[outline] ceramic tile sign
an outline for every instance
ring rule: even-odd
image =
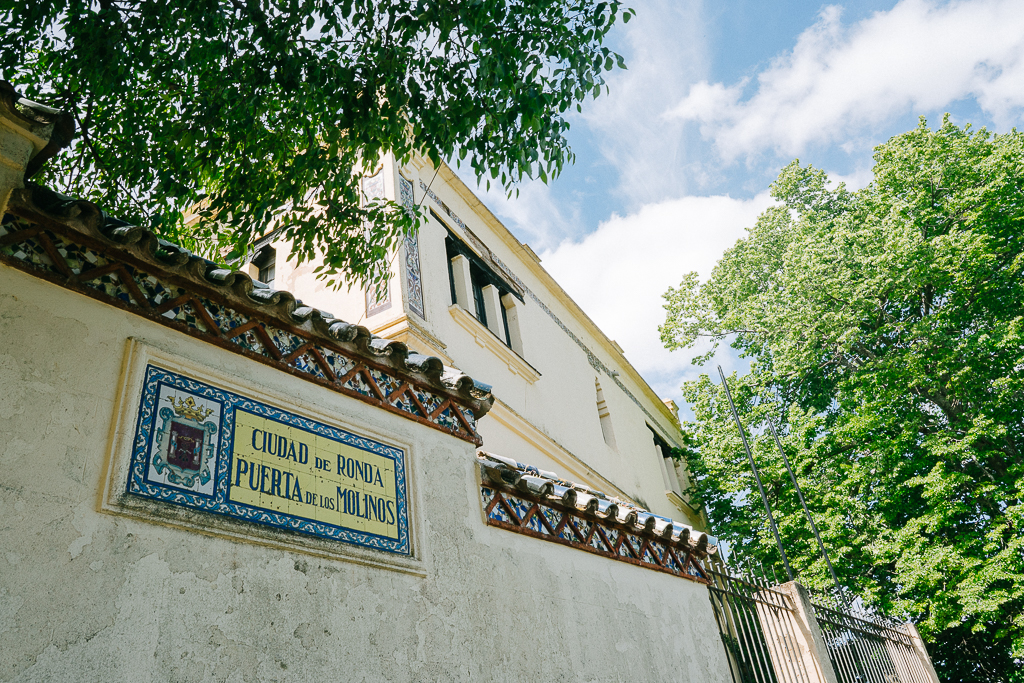
[[[146,368],[128,480],[128,492],[155,500],[292,531],[404,555],[410,554],[405,455],[404,451],[150,364]]]

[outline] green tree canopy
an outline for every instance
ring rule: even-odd
[[[662,339],[669,348],[690,347],[700,338],[727,339],[750,361],[750,373],[729,380],[746,426],[756,437],[754,448],[792,562],[806,584],[825,587],[827,574],[766,425],[777,425],[842,582],[866,598],[920,623],[941,677],[951,681],[1024,681],[1024,303],[1024,134],[997,135],[955,126],[946,119],[937,131],[924,124],[876,148],[873,182],[861,191],[831,186],[824,172],[792,162],[771,187],[779,204],[763,213],[745,237],[724,254],[706,283],[691,274],[668,293]],[[730,542],[738,554],[778,566],[779,558],[720,384],[705,375],[683,387],[696,419],[686,425],[695,446],[688,458],[716,533]]]
[[[283,228],[299,260],[324,252],[326,273],[376,279],[385,255],[416,221],[393,203],[362,198],[357,177],[390,151],[404,161],[417,151],[437,163],[450,157],[468,161],[477,173],[508,188],[527,175],[549,180],[571,159],[564,114],[604,87],[603,73],[624,64],[601,43],[614,22],[632,16],[617,0],[205,0],[184,2],[103,0],[0,0],[0,71],[29,98],[76,115],[78,134],[73,147],[47,166],[45,182],[69,194],[93,200],[110,213],[145,224],[210,256],[232,245],[237,254],[274,221]],[[186,227],[181,212],[202,205],[200,223]]]

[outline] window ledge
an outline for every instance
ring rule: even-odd
[[[673,491],[666,491],[666,496],[671,503],[684,512],[690,511],[695,514],[700,514],[700,508],[694,506]]]
[[[541,373],[510,348],[474,316],[460,305],[452,304],[448,310],[457,323],[472,334],[478,345],[489,350],[506,364],[510,372],[523,378],[531,385],[541,377]]]

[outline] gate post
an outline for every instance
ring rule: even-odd
[[[924,643],[916,627],[913,623],[908,621],[903,625],[909,635],[914,651],[920,661],[921,668],[930,683],[939,683],[938,677]]]
[[[797,633],[799,654],[803,659],[805,668],[814,683],[839,683],[820,627],[814,614],[809,595],[805,587],[792,580],[775,588],[788,595],[795,612],[798,629]]]

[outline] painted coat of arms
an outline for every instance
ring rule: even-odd
[[[220,514],[240,520],[402,555],[411,555],[405,451],[392,446],[163,368],[148,363],[139,401],[126,492],[154,501]],[[337,473],[324,468],[325,458],[339,463]]]
[[[184,489],[208,494],[212,493],[215,468],[220,412],[220,403],[194,395],[189,392],[164,386],[159,393],[158,426],[154,435],[151,453],[149,478]]]

